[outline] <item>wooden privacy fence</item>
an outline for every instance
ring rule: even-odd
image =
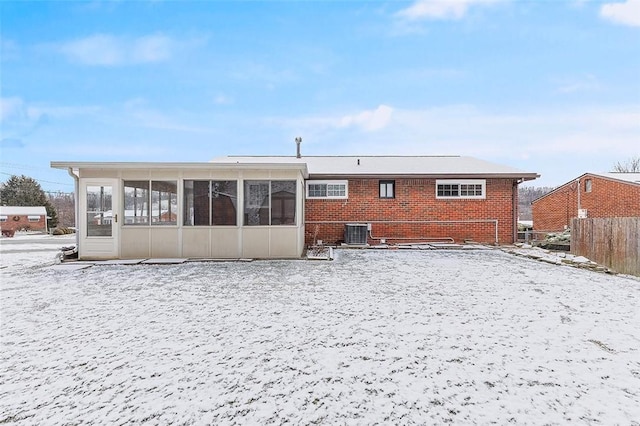
[[[571,238],[571,253],[586,257],[619,273],[630,274],[640,276],[640,217],[629,217],[625,218],[602,218],[572,219]]]

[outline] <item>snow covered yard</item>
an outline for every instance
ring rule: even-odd
[[[640,280],[527,260],[495,250],[471,251],[381,251],[338,250],[336,261],[277,261],[188,263],[177,265],[98,265],[75,271],[52,268],[54,247],[30,253],[2,243],[1,280],[0,423],[46,424],[55,423],[250,424],[472,424],[640,424]]]

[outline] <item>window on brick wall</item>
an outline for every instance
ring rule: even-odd
[[[471,180],[436,180],[436,198],[441,199],[482,199],[486,198],[486,180],[476,179]]]
[[[306,182],[306,199],[344,199],[348,198],[348,181],[328,181],[310,180]]]
[[[391,180],[382,180],[380,181],[379,182],[379,197],[382,198],[395,198],[395,181]]]
[[[591,192],[592,190],[592,180],[590,179],[586,179],[585,182],[585,192]]]

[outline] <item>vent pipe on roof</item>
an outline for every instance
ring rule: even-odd
[[[301,152],[300,147],[302,140],[302,138],[300,137],[296,137],[295,140],[297,146],[296,157],[297,158],[301,158]]]

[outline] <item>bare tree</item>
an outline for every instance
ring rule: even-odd
[[[532,208],[531,203],[536,199],[550,192],[555,188],[551,187],[532,187],[522,186],[518,188],[518,201],[519,205],[518,207],[519,219],[524,220],[532,220]]]
[[[75,226],[75,208],[74,193],[54,192],[47,193],[50,204],[55,208],[59,222],[59,226],[66,227],[71,227]]]
[[[632,173],[640,173],[640,157],[633,157],[625,162],[617,162],[613,168],[613,172]]]

